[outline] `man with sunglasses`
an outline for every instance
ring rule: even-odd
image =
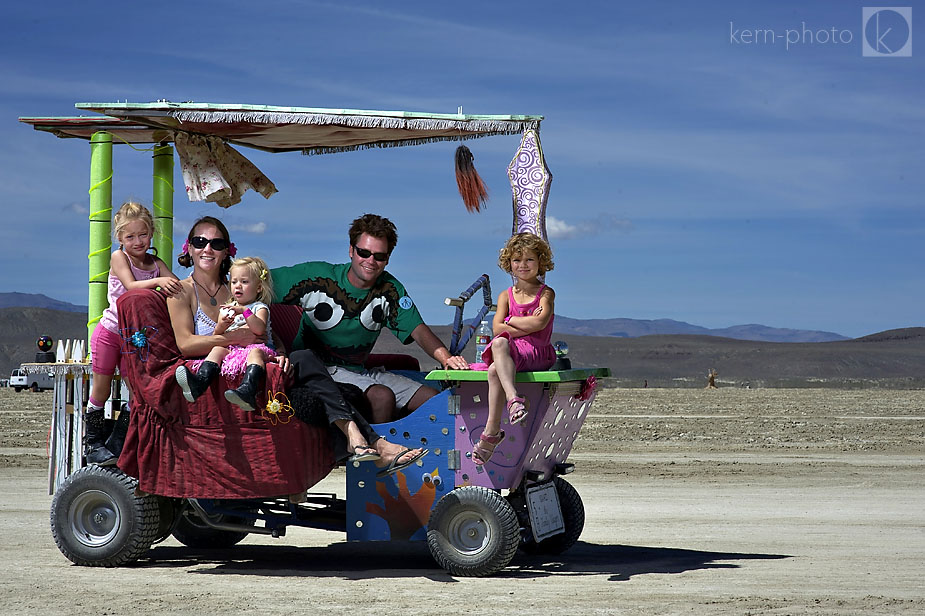
[[[367,370],[364,365],[384,325],[389,328],[403,344],[409,344],[412,340],[446,369],[465,369],[469,366],[464,358],[452,355],[423,320],[417,308],[401,283],[385,269],[397,241],[397,232],[393,223],[386,218],[373,214],[365,214],[352,222],[349,232],[349,263],[337,264],[316,261],[272,270],[274,286],[283,303],[300,304],[304,309],[298,335],[294,343],[295,349],[310,348],[321,357],[335,381],[354,384],[364,391],[372,410],[371,423],[384,423],[406,416],[438,391],[409,378],[379,369]]]

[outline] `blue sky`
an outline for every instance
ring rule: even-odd
[[[277,2],[265,5],[225,0],[216,2],[137,4],[51,2],[8,6],[0,29],[0,127],[4,225],[0,225],[0,256],[5,264],[0,290],[38,293],[80,304],[86,304],[89,147],[84,141],[56,139],[17,122],[19,116],[78,116],[73,103],[159,100],[442,112],[545,115],[540,135],[553,180],[546,214],[557,265],[547,280],[557,291],[557,313],[574,318],[671,318],[713,328],[749,323],[832,331],[853,337],[892,328],[923,325],[925,212],[923,47],[908,57],[863,57],[862,2],[465,2]],[[509,283],[494,261],[511,228],[510,189],[505,172],[520,139],[508,135],[468,142],[492,195],[486,212],[467,214],[455,189],[452,142],[313,157],[242,150],[281,190],[269,200],[251,194],[230,210],[175,197],[175,236],[181,237],[195,218],[208,213],[225,219],[242,254],[261,254],[274,266],[311,259],[346,260],[348,223],[368,210],[395,220],[401,240],[388,268],[406,283],[429,323],[448,323],[454,314],[442,303],[487,271],[496,293]],[[116,147],[113,201],[151,201],[151,154]],[[883,15],[884,45],[895,45],[903,24]],[[913,25],[925,15],[913,2]]]

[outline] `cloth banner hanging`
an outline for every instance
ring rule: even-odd
[[[218,137],[179,132],[174,139],[189,200],[213,202],[223,208],[227,208],[239,202],[246,191],[252,188],[266,198],[277,192],[275,185],[252,163],[245,157]]]

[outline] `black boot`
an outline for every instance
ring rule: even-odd
[[[263,385],[265,370],[263,366],[254,364],[247,366],[243,380],[240,386],[234,390],[226,390],[225,395],[226,399],[233,404],[246,411],[254,411],[257,405],[256,398],[257,393]]]
[[[116,456],[106,447],[105,442],[108,435],[104,410],[88,406],[85,418],[84,452],[87,464],[96,464],[102,466],[109,466],[116,464]]]
[[[201,394],[205,392],[211,382],[219,372],[219,365],[210,361],[203,361],[199,369],[198,373],[193,373],[184,365],[178,366],[175,373],[176,379],[182,390],[185,399],[189,402],[194,402]]]
[[[125,440],[130,416],[128,405],[123,402],[118,419],[114,423],[112,431],[105,443],[107,449],[117,458],[121,453]]]

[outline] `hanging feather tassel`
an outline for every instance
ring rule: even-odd
[[[473,156],[471,152],[466,146],[462,145],[457,148],[455,156],[457,185],[468,212],[479,212],[482,205],[486,204],[488,197],[488,192],[486,186],[473,165]]]

